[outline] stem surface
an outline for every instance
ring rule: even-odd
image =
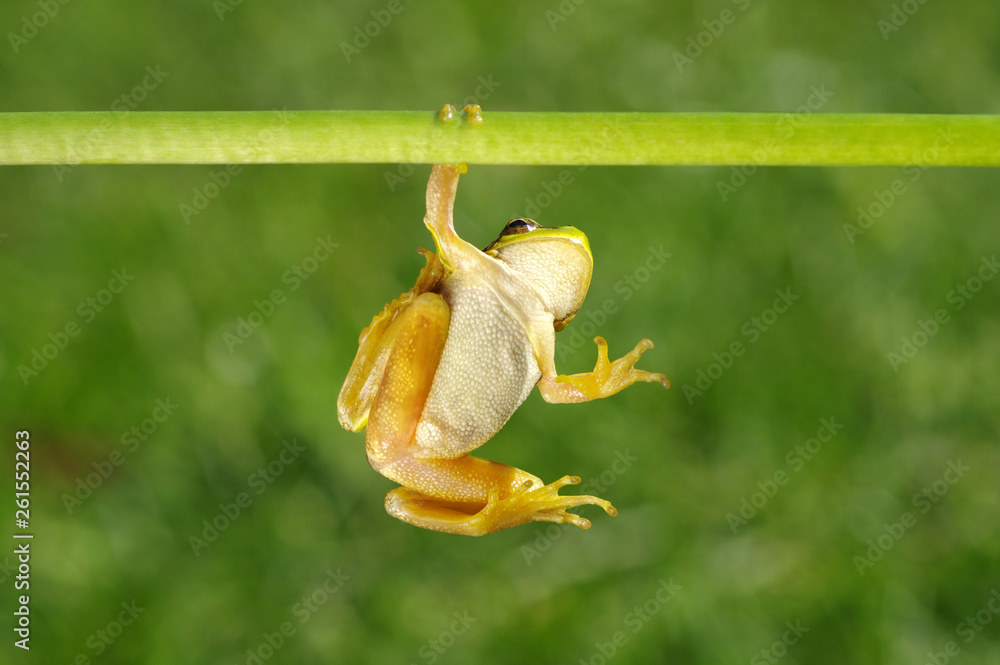
[[[482,124],[470,124],[463,116],[443,123],[435,113],[415,111],[267,111],[259,112],[46,112],[0,113],[0,165],[55,164],[438,163],[545,165],[865,165],[1000,166],[1000,115],[982,115],[723,113],[585,113],[485,112]]]

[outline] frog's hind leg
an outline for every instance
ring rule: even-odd
[[[609,501],[590,495],[558,495],[560,487],[581,482],[579,477],[566,476],[547,486],[536,476],[514,467],[467,455],[452,459],[429,459],[403,454],[378,469],[384,475],[404,485],[386,494],[385,509],[392,516],[422,528],[463,535],[483,535],[533,521],[570,523],[584,529],[592,526],[587,519],[569,512],[569,508],[586,504],[597,505],[613,516],[618,513]]]
[[[366,446],[369,462],[377,471],[403,485],[386,496],[386,509],[391,515],[415,525],[434,530],[470,535],[481,535],[531,521],[569,522],[586,529],[591,524],[586,520],[565,510],[571,507],[584,504],[597,504],[613,515],[616,511],[607,501],[591,496],[558,496],[559,487],[580,481],[574,477],[566,477],[546,487],[536,476],[509,466],[466,455],[453,459],[428,458],[415,442],[417,428],[444,348],[450,320],[450,310],[441,295],[426,292],[418,297],[392,322],[391,345],[378,389],[369,413]]]
[[[423,293],[400,311],[385,334],[387,339],[385,355],[367,419],[366,448],[370,464],[380,472],[398,458],[409,454],[408,449],[415,436],[416,427],[424,408],[444,348],[450,321],[450,308],[438,293]]]
[[[359,348],[338,397],[338,418],[342,426],[349,431],[358,432],[366,427],[370,409],[384,374],[385,364],[401,326],[395,324],[420,295],[436,290],[444,276],[444,268],[436,255],[424,249],[418,249],[425,258],[426,263],[412,288],[386,305],[383,309],[359,335]],[[426,309],[426,298],[420,307]]]
[[[580,483],[580,477],[566,476],[544,487],[541,481],[526,480],[512,491],[501,490],[497,485],[489,491],[486,501],[449,501],[404,487],[397,488],[386,495],[385,506],[388,513],[411,524],[428,529],[454,534],[479,536],[534,521],[542,521],[573,524],[584,529],[590,529],[590,521],[566,509],[586,504],[598,505],[610,515],[617,516],[617,510],[607,501],[591,495],[558,495],[559,489],[563,486]],[[469,456],[455,460],[447,460],[443,463],[466,461],[505,468],[518,474],[530,475],[520,470]]]

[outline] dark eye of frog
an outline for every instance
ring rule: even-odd
[[[507,236],[517,235],[527,233],[543,227],[533,220],[525,218],[517,218],[510,221],[501,232],[499,237],[483,251],[489,251],[498,241]]]
[[[509,222],[505,227],[501,233],[501,236],[506,236],[530,232],[540,228],[539,224],[533,220],[522,218],[518,218]]]

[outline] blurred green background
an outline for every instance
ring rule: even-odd
[[[584,507],[593,529],[531,524],[476,540],[420,530],[387,517],[381,502],[393,484],[369,469],[362,436],[339,429],[334,404],[361,329],[384,304],[412,285],[430,238],[421,223],[428,165],[311,166],[57,167],[4,168],[0,174],[0,420],[6,469],[1,484],[13,534],[13,432],[30,430],[32,467],[31,652],[13,648],[13,538],[1,550],[3,662],[16,663],[650,663],[983,663],[1000,661],[1000,451],[997,446],[1000,385],[1000,279],[994,278],[1000,191],[996,170],[902,168],[683,168],[471,167],[458,190],[457,227],[462,236],[484,247],[514,215],[531,213],[546,225],[574,224],[588,234],[597,260],[589,299],[575,322],[560,335],[557,364],[567,374],[592,368],[595,331],[606,336],[616,357],[647,335],[657,344],[640,365],[672,377],[670,392],[641,384],[605,401],[569,406],[545,404],[536,391],[480,455],[553,479],[573,472],[620,509],[617,519]],[[18,0],[0,7],[0,110],[438,109],[445,101],[513,111],[790,111],[1000,113],[1000,6],[992,2],[676,2],[410,3],[240,2],[50,3]],[[257,302],[267,314],[240,345],[230,342]],[[339,246],[320,261],[319,240]]]

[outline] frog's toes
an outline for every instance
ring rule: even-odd
[[[483,115],[482,110],[479,104],[468,104],[463,108],[463,112],[466,113],[466,117],[468,124],[477,125],[483,123]]]
[[[636,346],[625,358],[629,359],[629,365],[630,372],[636,381],[654,382],[658,382],[665,388],[669,389],[670,385],[669,379],[663,374],[650,372],[634,368],[634,364],[645,351],[653,348],[653,342],[647,338],[643,338]]]
[[[530,487],[524,486],[512,495],[499,502],[497,507],[506,512],[514,512],[531,513],[527,521],[541,521],[573,524],[583,529],[588,529],[591,525],[590,521],[578,515],[568,512],[569,508],[587,504],[600,506],[611,516],[617,516],[617,511],[611,503],[603,499],[589,495],[559,495],[559,489],[567,485],[579,484],[580,480],[578,476],[566,476],[548,485],[540,487]]]
[[[446,123],[451,121],[457,116],[457,110],[455,106],[449,103],[445,103],[438,114],[439,120]]]
[[[598,358],[595,374],[599,372],[615,383],[626,385],[639,381],[648,382],[658,382],[666,388],[670,387],[669,379],[663,373],[655,373],[635,368],[635,364],[645,351],[653,348],[653,342],[647,338],[641,339],[629,353],[612,363],[608,359],[607,343],[603,338],[598,336],[593,340],[598,346]]]

